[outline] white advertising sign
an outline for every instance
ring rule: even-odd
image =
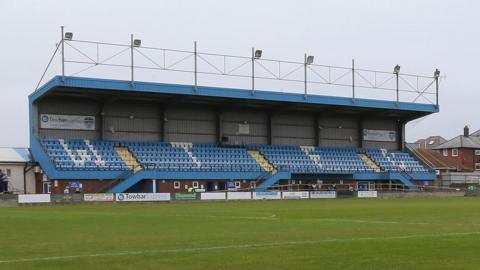
[[[395,131],[387,130],[378,130],[364,129],[363,132],[363,139],[366,141],[374,141],[391,142],[395,142],[396,140],[396,133]]]
[[[309,197],[309,192],[282,192],[282,198],[285,199],[308,199]]]
[[[90,194],[84,194],[84,201],[87,202],[113,202],[115,198],[114,194],[112,193],[94,193]]]
[[[227,199],[230,200],[248,200],[252,199],[252,193],[250,192],[228,192],[227,195]]]
[[[250,125],[248,124],[238,124],[238,134],[241,135],[246,135],[250,134]]]
[[[254,200],[271,199],[280,199],[281,197],[281,193],[279,192],[254,192],[253,194],[253,198]]]
[[[335,199],[336,197],[336,191],[313,191],[311,192],[310,193],[310,198],[315,199]]]
[[[358,191],[357,196],[359,198],[377,198],[377,191]]]
[[[117,193],[116,196],[116,201],[119,202],[123,202],[142,201],[170,201],[171,199],[170,193]]]
[[[40,127],[48,129],[58,129],[79,130],[95,130],[95,116],[70,115],[48,114],[40,114]]]
[[[222,192],[214,192],[210,193],[200,193],[200,199],[203,200],[225,200],[226,198],[226,193]]]
[[[18,197],[18,203],[50,203],[51,201],[51,199],[50,194],[20,194]]]

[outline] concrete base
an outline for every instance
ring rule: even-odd
[[[18,195],[12,194],[0,194],[0,207],[7,207],[18,206]]]

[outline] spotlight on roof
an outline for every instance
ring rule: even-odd
[[[307,57],[306,60],[306,64],[312,64],[314,60],[314,56],[311,55]]]
[[[437,78],[440,76],[440,72],[437,68],[434,73],[434,77]]]
[[[66,32],[64,35],[64,39],[67,40],[72,40],[73,36],[73,33],[71,32]]]
[[[141,40],[139,39],[135,39],[133,42],[133,46],[136,47],[140,47],[141,45]]]
[[[394,68],[394,69],[393,73],[398,74],[399,74],[400,70],[400,66],[397,64]]]
[[[254,58],[258,59],[261,58],[262,54],[262,50],[255,50],[254,54]]]

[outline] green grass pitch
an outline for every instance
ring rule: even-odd
[[[135,269],[139,270],[160,269],[397,269],[480,269],[480,198],[382,199],[346,199],[328,200],[195,202],[173,203],[40,206],[9,208],[0,208],[0,270],[17,269]]]

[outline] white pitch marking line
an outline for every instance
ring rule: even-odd
[[[80,255],[58,256],[35,258],[28,258],[9,260],[4,260],[0,261],[0,264],[15,263],[27,262],[48,261],[72,259],[84,258],[117,256],[128,255],[139,255],[157,253],[175,253],[188,252],[205,251],[229,249],[259,248],[268,247],[314,244],[339,242],[358,241],[374,241],[414,239],[434,238],[451,237],[474,235],[480,235],[480,231],[476,232],[450,233],[445,234],[427,235],[409,235],[385,237],[375,237],[343,238],[337,238],[317,240],[289,241],[254,244],[248,244],[224,246],[200,247],[177,249],[156,250],[136,251],[126,251],[107,253],[103,253]]]
[[[343,219],[323,218],[310,218],[307,220],[314,220],[332,222],[342,222],[359,223],[363,223],[384,224],[393,224],[414,225],[431,225],[434,223],[418,222],[412,222],[392,221],[372,220],[365,220],[347,219]]]
[[[270,216],[266,216],[262,217],[262,216],[257,217],[253,216],[233,216],[213,215],[196,215],[182,214],[178,214],[176,215],[172,215],[175,217],[186,217],[205,218],[218,218],[237,219],[241,219],[260,220],[276,220],[278,219],[275,214],[273,214]]]

